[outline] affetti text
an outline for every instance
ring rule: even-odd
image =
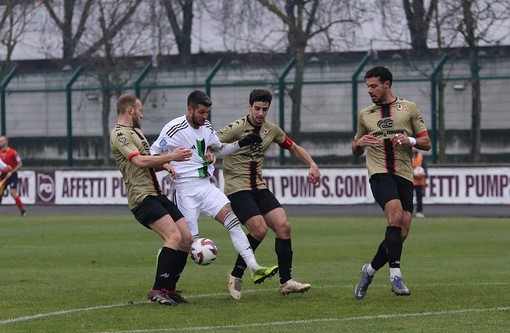
[[[269,189],[278,196],[281,197],[338,198],[366,197],[367,193],[367,184],[368,180],[366,176],[356,175],[340,175],[334,176],[326,175],[322,176],[319,182],[315,184],[309,182],[307,175],[280,175],[278,176],[265,176],[264,179]]]
[[[108,188],[108,178],[104,177],[64,177],[62,180],[62,189],[61,194],[63,198],[69,197],[76,198],[96,198],[107,197],[109,194],[107,190]]]

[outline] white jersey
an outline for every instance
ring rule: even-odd
[[[207,147],[219,149],[222,145],[211,123],[207,121],[197,129],[190,126],[184,115],[171,121],[164,126],[159,136],[150,149],[151,155],[162,154],[167,154],[179,147],[189,148],[192,152],[192,158],[188,161],[179,162],[171,161],[170,163],[177,173],[177,179],[171,179],[173,189],[177,191],[172,199],[184,216],[189,229],[194,237],[198,237],[199,233],[198,220],[201,212],[214,218],[225,205],[230,203],[224,193],[208,180],[214,171],[214,165],[206,161],[206,153]]]
[[[177,162],[173,161],[169,163],[175,170],[177,174],[177,179],[171,182],[178,184],[189,182],[201,178],[208,178],[213,175],[214,169],[214,165],[209,163],[206,159],[206,150],[208,146],[214,149],[219,149],[222,145],[211,123],[207,121],[197,129],[193,128],[188,122],[185,116],[181,116],[167,123],[161,131],[159,136],[150,149],[151,155],[160,155],[170,153],[179,147],[189,148],[192,152],[192,158],[188,161]]]

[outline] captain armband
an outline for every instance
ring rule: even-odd
[[[277,144],[282,148],[285,149],[289,149],[293,144],[294,143],[293,141],[290,137],[286,135],[285,138],[285,140],[281,143]]]

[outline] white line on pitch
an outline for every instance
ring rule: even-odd
[[[442,315],[448,315],[469,313],[490,312],[509,311],[510,307],[495,307],[497,308],[479,309],[464,309],[445,311],[410,313],[382,315],[362,316],[342,318],[325,318],[305,320],[286,321],[233,325],[211,326],[204,326],[192,327],[178,328],[158,329],[138,330],[108,331],[102,332],[103,333],[143,333],[166,332],[200,331],[230,329],[238,329],[258,327],[283,326],[286,325],[309,324],[327,322],[341,322],[363,320],[389,319],[411,317],[418,317]]]
[[[8,319],[0,320],[0,326],[7,324],[20,322],[33,320],[46,317],[63,315],[72,313],[85,312],[106,309],[122,307],[137,304],[143,304],[147,302],[130,302],[107,305],[103,305],[83,308],[78,308],[38,314],[26,316],[19,317]],[[197,298],[218,297],[227,295],[223,292],[221,293],[203,294],[186,296],[186,298],[192,299]],[[338,288],[353,288],[353,285],[347,285],[339,286],[328,285],[324,286],[313,287],[315,289]],[[265,289],[252,289],[243,291],[243,293],[268,292],[276,290],[273,288],[267,288]],[[491,283],[491,285],[505,285],[509,283]],[[440,284],[431,284],[434,285],[442,285]],[[128,332],[136,332],[134,331],[125,331]],[[482,283],[485,285],[488,283]]]

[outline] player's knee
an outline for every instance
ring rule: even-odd
[[[404,216],[402,212],[396,212],[389,216],[388,221],[390,226],[400,227],[403,228],[404,224]]]
[[[274,230],[277,237],[279,238],[286,239],[290,238],[291,230],[291,225],[289,221],[287,220],[284,221],[279,223],[278,223],[274,226]]]
[[[193,238],[190,233],[190,235],[181,235],[181,239],[180,243],[181,245],[181,249],[185,251],[190,249],[193,242]]]
[[[254,224],[249,227],[249,231],[250,233],[255,239],[260,241],[263,240],[267,233],[268,228],[266,224],[264,223],[257,223],[259,224]]]

